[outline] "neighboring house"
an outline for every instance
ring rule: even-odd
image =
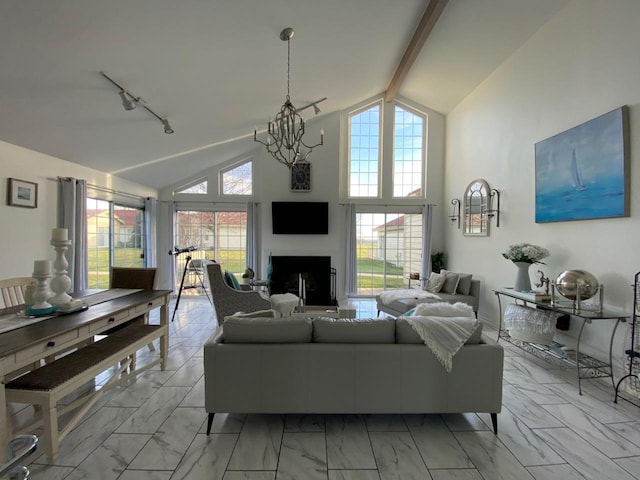
[[[131,209],[126,209],[114,211],[113,239],[114,247],[119,248],[142,248],[139,215],[139,211]],[[87,225],[88,249],[103,248],[108,248],[110,244],[110,240],[109,236],[111,228],[110,221],[110,214],[109,210],[104,209],[102,210],[87,210]]]

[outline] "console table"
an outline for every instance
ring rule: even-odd
[[[520,292],[510,289],[493,290],[497,298],[500,312],[500,325],[498,333],[498,341],[502,338],[530,353],[543,357],[547,360],[554,359],[567,362],[576,369],[578,378],[578,386],[579,394],[582,395],[581,386],[581,380],[602,377],[610,377],[614,390],[616,386],[613,376],[612,361],[613,340],[619,324],[626,321],[629,315],[603,310],[597,307],[582,306],[579,310],[571,306],[559,305],[552,305],[548,300],[544,301],[532,294]],[[547,346],[532,344],[522,341],[514,341],[504,328],[504,321],[502,303],[503,298],[512,300],[562,314],[567,314],[581,321],[576,345],[575,358],[562,359],[560,355],[556,354]],[[580,352],[581,340],[585,327],[595,321],[613,321],[609,345],[608,362],[601,361]]]
[[[168,307],[170,290],[131,290],[129,294],[121,295],[113,299],[106,296],[106,300],[91,306],[86,310],[50,318],[2,333],[0,333],[0,445],[6,445],[9,441],[7,434],[7,408],[4,384],[25,367],[36,364],[47,358],[66,351],[75,346],[116,326],[124,323],[156,308],[160,307],[160,324],[163,328],[163,334],[160,339],[161,369],[165,369],[169,343],[168,334]],[[9,314],[15,317],[15,313]]]

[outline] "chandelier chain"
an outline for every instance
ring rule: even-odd
[[[290,41],[294,33],[293,29],[287,28],[280,33],[280,39],[287,42],[287,87],[286,100],[273,120],[269,120],[266,131],[266,140],[258,139],[257,130],[254,130],[254,141],[263,144],[269,153],[279,162],[290,167],[298,162],[305,161],[314,148],[324,144],[324,133],[321,129],[319,142],[311,145],[305,143],[303,137],[305,133],[305,123],[303,117],[291,102],[290,97],[291,68]],[[326,98],[305,106],[302,110],[314,105],[314,109],[318,114],[317,104]]]
[[[287,48],[288,52],[287,61],[287,92],[286,99],[290,101],[290,48],[290,38],[288,38],[287,41]]]

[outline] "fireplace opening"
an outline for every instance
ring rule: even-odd
[[[306,293],[305,304],[318,306],[335,305],[335,299],[332,290],[332,276],[334,276],[330,256],[272,256],[271,261],[273,269],[271,277],[270,292],[276,294],[290,293],[300,296],[300,287],[304,283]]]

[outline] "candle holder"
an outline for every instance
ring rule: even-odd
[[[66,251],[72,243],[70,240],[52,239],[50,242],[56,252],[56,258],[53,264],[54,270],[54,277],[50,283],[50,289],[55,295],[49,299],[51,303],[58,306],[70,302],[73,298],[66,293],[71,289],[72,284],[70,278],[67,274],[68,262],[65,256]]]
[[[36,281],[36,287],[33,296],[33,304],[29,309],[29,313],[34,314],[39,314],[54,312],[54,308],[47,300],[50,295],[50,291],[48,281],[51,277],[51,273],[38,273],[34,272],[32,276]]]

